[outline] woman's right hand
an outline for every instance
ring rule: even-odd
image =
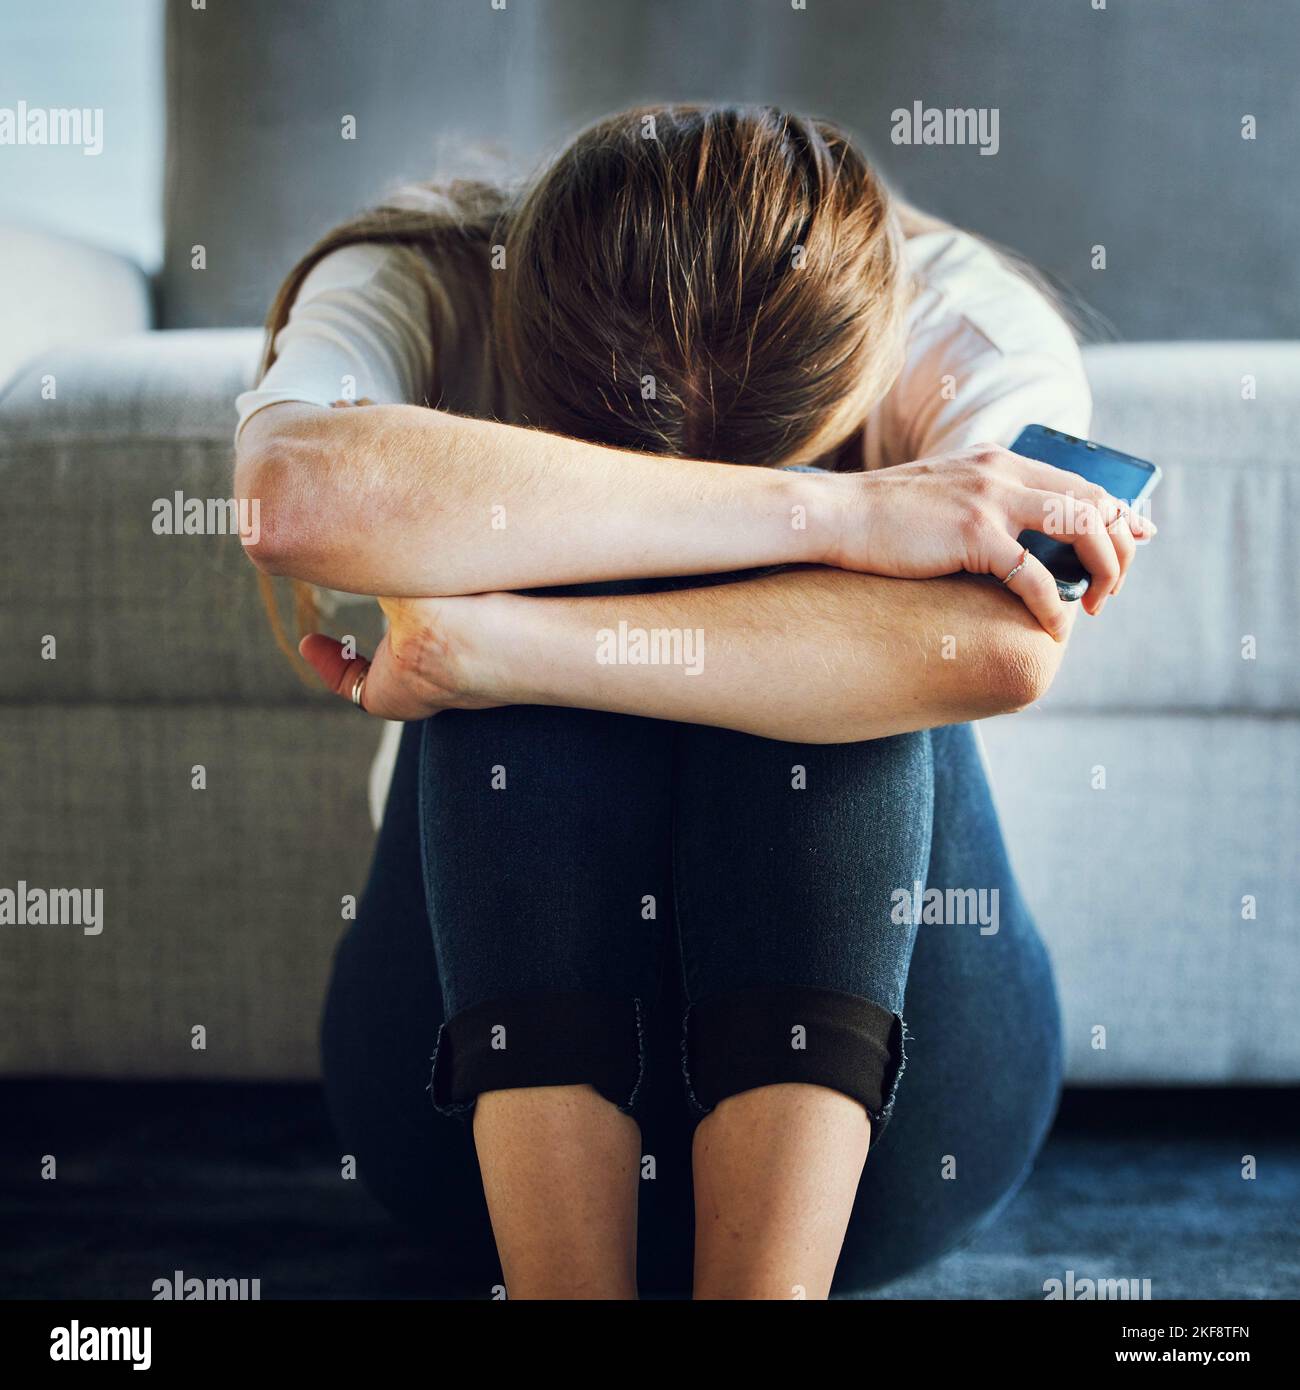
[[[486,594],[429,599],[416,597],[378,600],[389,624],[371,659],[346,650],[337,639],[321,633],[308,634],[299,645],[299,652],[332,691],[370,715],[398,721],[422,720],[447,709],[480,709],[517,702],[515,688],[507,688],[499,679],[503,656],[492,638],[497,626],[491,621],[501,607],[526,602],[514,595]]]
[[[1155,526],[1098,486],[1071,472],[988,445],[860,474],[835,475],[838,483],[854,489],[842,519],[835,563],[846,569],[905,578],[930,578],[964,571],[1003,579],[1019,565],[1023,550],[1016,537],[1025,530],[1040,531],[1072,545],[1092,579],[1082,603],[1090,615],[1099,612],[1108,596],[1120,588],[1138,542],[1154,537]],[[1030,554],[1006,587],[1023,601],[1048,633],[1062,641],[1069,628],[1068,616],[1050,572]]]

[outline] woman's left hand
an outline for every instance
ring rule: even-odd
[[[341,643],[325,634],[310,634],[301,641],[299,651],[331,690],[376,717],[405,721],[423,719],[446,709],[487,708],[511,702],[495,694],[490,662],[483,658],[482,624],[498,595],[474,595],[449,598],[403,598],[378,600],[390,624],[370,661],[359,655],[349,659]]]

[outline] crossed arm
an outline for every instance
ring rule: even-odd
[[[441,708],[520,703],[568,705],[722,726],[773,738],[807,742],[854,741],[1013,711],[1039,698],[1055,675],[1070,619],[1046,576],[1028,572],[1018,597],[970,574],[1006,572],[1016,532],[1033,520],[1054,470],[987,449],[961,467],[904,466],[919,471],[892,489],[871,488],[874,475],[819,476],[637,455],[532,431],[404,405],[342,410],[286,404],[267,407],[247,422],[238,450],[236,492],[260,502],[261,535],[250,556],[263,570],[380,598],[391,624],[365,679],[365,708],[386,718],[421,718]],[[616,579],[723,572],[770,564],[800,566],[782,573],[704,588],[611,597],[526,597],[508,590]],[[620,625],[703,634],[704,658],[694,676],[678,665],[623,665],[599,659],[601,635]],[[1098,610],[1132,558],[1104,527],[1086,545],[1096,550],[1088,611]],[[346,660],[331,639],[315,637],[303,652],[332,687],[346,696],[368,663]],[[918,506],[940,532],[953,531],[948,553],[930,537],[904,534]],[[991,486],[1015,465],[1016,487]]]
[[[1011,712],[1041,697],[1055,672],[1062,648],[1039,629],[1023,607],[990,587],[966,577],[911,581],[818,568],[699,589],[611,598],[521,600],[533,607],[486,614],[487,631],[498,635],[497,651],[509,653],[509,668],[493,687],[511,696],[501,702],[566,705],[726,727],[773,739],[810,743],[852,742]],[[699,635],[697,674],[687,674],[683,666],[603,664],[597,660],[601,633],[617,633],[620,621],[633,628]]]

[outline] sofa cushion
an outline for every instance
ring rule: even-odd
[[[344,923],[342,898],[363,892],[371,840],[365,797],[365,769],[378,732],[336,702],[313,710],[141,703],[134,705],[0,705],[0,784],[23,789],[23,818],[6,830],[3,886],[102,890],[101,931],[91,935],[74,926],[0,925],[0,1017],[0,1074],[218,1078],[315,1076],[317,1020],[332,953]],[[194,765],[203,765],[205,786],[195,788]],[[196,1049],[192,1029],[202,1026],[206,1045]]]
[[[88,343],[147,330],[153,317],[148,278],[137,264],[115,253],[40,229],[0,223],[0,301],[4,306],[5,331],[0,340],[0,390],[25,362],[63,343]]]
[[[1300,514],[1300,460],[1292,442],[1300,436],[1300,343],[1113,344],[1088,349],[1084,356],[1095,399],[1094,439],[1159,463],[1165,473],[1152,505],[1160,536],[1139,558],[1123,591],[1096,622],[1081,614],[1065,663],[1045,703],[1054,710],[1186,709],[1296,710],[1300,649],[1300,569],[1292,561],[1291,519]],[[1242,397],[1253,383],[1253,398]]]
[[[1062,997],[1068,1078],[1073,1082],[1106,1085],[1296,1081],[1300,1076],[1300,1039],[1294,1024],[1300,992],[1300,943],[1293,928],[1300,877],[1295,828],[1300,822],[1300,720],[1229,714],[1058,714],[1032,710],[980,725],[990,757],[994,794],[1018,879],[1054,959]]]
[[[256,330],[147,333],[103,347],[59,350],[31,365],[0,401],[0,486],[5,492],[10,543],[0,549],[0,617],[11,657],[0,670],[0,699],[131,701],[212,699],[267,703],[324,700],[327,694],[302,682],[274,644],[264,615],[254,572],[236,534],[156,534],[156,516],[176,517],[175,500],[232,498],[234,398],[253,376],[261,338]],[[380,630],[374,605],[350,606],[339,619],[367,651]],[[55,660],[44,656],[44,638],[55,638]],[[54,399],[45,399],[45,380],[54,381]]]

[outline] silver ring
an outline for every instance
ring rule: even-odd
[[[360,673],[354,682],[351,691],[351,700],[354,705],[360,708],[364,708],[362,705],[362,697],[364,686],[368,672],[368,667]]]
[[[1021,555],[1017,563],[1000,582],[1004,585],[1008,585],[1011,581],[1027,564],[1028,556],[1027,548],[1022,548]]]

